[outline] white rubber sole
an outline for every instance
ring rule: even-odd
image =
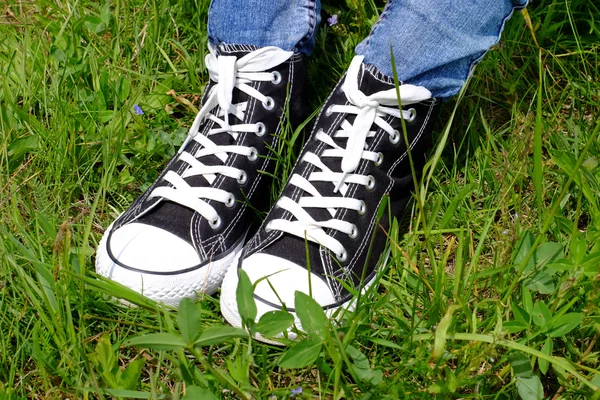
[[[236,292],[238,284],[237,262],[227,270],[223,281],[220,299],[220,303],[221,313],[228,323],[237,328],[242,328],[242,321],[237,307]],[[355,308],[356,304],[356,296],[346,302],[334,307],[324,310],[328,318],[333,319],[335,315],[338,319],[343,319],[344,312],[338,312],[338,310],[344,310],[351,313]],[[256,300],[257,312],[256,322],[263,315],[270,311],[279,311],[282,309],[274,307],[269,304]],[[255,334],[254,338],[259,341],[270,344],[279,345],[285,345],[275,339],[284,337],[283,332],[273,338],[267,338],[259,334]],[[371,280],[367,282],[362,290],[363,294],[371,287],[377,278],[377,273]],[[300,330],[302,330],[301,322],[294,312],[290,312],[294,317],[296,327]],[[297,340],[298,338],[296,333],[289,329],[287,335],[289,340]]]
[[[226,272],[230,265],[236,265],[243,249],[243,239],[229,254],[198,269],[184,273],[168,275],[160,275],[149,273],[143,273],[125,268],[114,263],[108,254],[106,246],[107,237],[112,225],[107,230],[101,240],[96,255],[96,272],[100,275],[119,283],[157,302],[176,307],[185,298],[194,298],[203,293],[208,294],[214,294],[221,285]]]

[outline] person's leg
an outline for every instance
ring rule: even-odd
[[[208,20],[209,41],[217,45],[222,43],[251,45],[259,47],[270,46],[275,46],[287,51],[292,51],[308,55],[314,47],[316,30],[320,22],[320,0],[270,0],[266,2],[262,0],[213,0],[210,6]]]
[[[356,54],[365,56],[365,63],[373,64],[385,75],[392,76],[391,50],[393,52],[399,80],[404,83],[423,86],[430,90],[434,97],[441,98],[451,97],[459,92],[476,62],[498,41],[506,20],[512,15],[514,8],[524,8],[528,0],[389,0],[377,23],[373,27],[370,35],[357,46]]]
[[[331,315],[336,309],[351,307],[354,292],[347,287],[362,288],[375,282],[379,267],[385,264],[390,251],[385,249],[392,216],[399,217],[407,210],[414,188],[413,167],[419,175],[425,162],[425,153],[431,147],[433,124],[440,100],[459,91],[473,65],[498,39],[504,22],[514,8],[511,2],[499,0],[391,0],[372,33],[360,46],[347,72],[328,99],[280,197],[256,235],[246,244],[240,264],[229,269],[223,283],[220,302],[223,315],[233,326],[243,326],[235,303],[239,269],[244,269],[254,285],[259,317],[266,312],[286,308],[293,311],[296,290],[309,294]],[[393,48],[401,79],[398,98],[392,75],[390,44]],[[408,143],[404,139],[404,126]]]
[[[229,265],[237,262],[249,231],[258,218],[255,210],[267,211],[270,204],[270,177],[275,171],[275,158],[270,150],[278,148],[282,130],[290,123],[294,125],[304,120],[308,113],[304,99],[305,70],[301,58],[313,48],[319,8],[315,1],[304,0],[259,2],[255,0],[213,0],[209,17],[210,45],[205,61],[210,77],[202,102],[202,107],[190,129],[188,138],[153,185],[106,230],[98,249],[96,259],[97,273],[129,287],[155,300],[174,305],[184,298],[193,297],[199,292],[214,293],[219,287]]]

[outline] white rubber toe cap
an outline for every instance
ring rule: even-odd
[[[122,265],[142,271],[165,273],[181,271],[198,265],[201,261],[195,249],[184,240],[162,229],[152,226],[139,223],[131,223],[117,229],[111,236],[108,244],[113,257]]]
[[[307,294],[311,293],[310,287],[312,287],[312,296],[323,307],[336,303],[335,297],[324,280],[320,277],[312,273],[309,281],[309,273],[307,269],[288,260],[272,255],[261,253],[256,253],[243,260],[242,264],[242,268],[248,275],[253,284],[261,278],[268,277],[259,282],[255,289],[255,296],[280,308],[281,303],[279,299],[289,308],[294,308],[294,302],[295,292],[299,291]],[[272,290],[274,288],[277,293]]]

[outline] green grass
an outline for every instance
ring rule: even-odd
[[[315,321],[303,344],[288,349],[260,344],[225,327],[216,297],[207,296],[174,312],[94,275],[94,252],[105,227],[149,185],[184,138],[208,78],[203,66],[208,1],[7,1],[0,4],[0,381],[0,398],[182,398],[239,397],[290,399],[293,389],[303,388],[295,398],[433,398],[600,398],[600,167],[600,56],[600,8],[588,0],[541,0],[528,10],[533,32],[519,13],[508,23],[502,41],[482,60],[461,101],[446,103],[438,128],[440,144],[434,149],[419,189],[421,207],[413,206],[408,235],[395,224],[390,231],[392,256],[378,290],[366,294],[343,328],[330,325],[315,309],[303,317]],[[320,30],[315,56],[309,62],[313,107],[321,104],[352,58],[353,47],[366,35],[383,2],[331,1],[324,8],[339,15],[340,24]],[[291,143],[279,150],[281,177],[286,174],[298,148]],[[140,306],[129,309],[113,298],[123,298]],[[146,114],[132,112],[137,103]]]

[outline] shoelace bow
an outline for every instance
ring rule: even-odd
[[[179,150],[179,159],[189,165],[181,174],[171,170],[162,178],[171,185],[158,187],[151,192],[149,198],[160,197],[193,209],[209,221],[215,229],[222,224],[216,209],[208,203],[210,199],[233,207],[235,200],[233,194],[221,189],[211,187],[219,175],[237,179],[239,183],[244,183],[247,178],[245,171],[225,164],[231,154],[245,155],[253,161],[258,156],[255,148],[237,145],[218,145],[209,138],[214,135],[226,134],[237,140],[240,132],[254,133],[261,137],[266,133],[263,123],[230,125],[229,120],[230,113],[243,122],[248,101],[232,104],[234,87],[261,102],[266,109],[274,108],[273,99],[264,95],[249,85],[256,81],[271,81],[278,83],[282,78],[278,72],[263,72],[279,65],[290,58],[294,52],[284,51],[276,47],[265,47],[252,52],[238,59],[234,56],[217,56],[214,48],[210,47],[210,53],[204,58],[211,80],[216,82],[190,128],[187,138]],[[193,187],[184,180],[193,176],[203,176],[210,186]],[[200,160],[207,156],[216,156],[223,165],[206,165]],[[183,150],[193,139],[202,146],[193,154]],[[214,122],[214,127],[208,131],[206,135],[199,134],[200,127],[207,120]]]
[[[277,206],[289,211],[296,220],[274,219],[267,224],[267,230],[279,230],[317,243],[331,251],[340,262],[347,261],[348,253],[342,244],[324,230],[328,229],[343,232],[353,238],[358,237],[358,229],[354,224],[334,217],[343,209],[353,210],[361,214],[366,213],[366,205],[364,201],[346,196],[349,190],[349,184],[356,184],[372,188],[375,183],[373,177],[355,173],[362,159],[372,161],[377,165],[381,165],[383,154],[367,150],[367,139],[375,136],[376,132],[371,130],[374,124],[388,133],[392,142],[396,143],[400,138],[400,133],[384,120],[387,115],[410,120],[414,118],[413,111],[400,110],[395,88],[366,95],[358,88],[358,79],[363,56],[356,56],[351,63],[342,87],[350,105],[332,105],[326,110],[327,114],[335,113],[352,114],[356,115],[353,125],[345,119],[341,124],[340,129],[330,136],[321,130],[316,133],[316,139],[329,146],[319,156],[310,152],[306,153],[301,161],[314,165],[315,169],[307,179],[298,174],[294,174],[289,182],[307,193],[296,202],[285,195],[277,201]],[[401,104],[406,105],[418,103],[431,98],[431,93],[423,87],[411,85],[401,85],[400,90]],[[326,208],[332,218],[324,221],[316,221],[305,208]],[[332,192],[342,194],[335,197],[320,193],[311,182],[324,181],[332,183]],[[341,158],[341,171],[337,172],[330,169],[321,161],[320,157],[330,157]],[[346,138],[346,148],[339,146],[333,138]]]

